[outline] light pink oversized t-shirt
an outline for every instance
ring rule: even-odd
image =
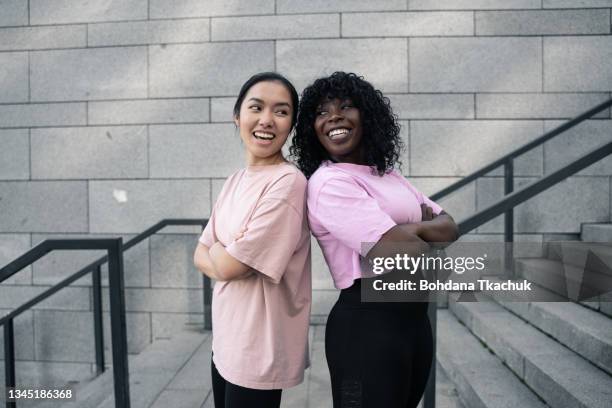
[[[305,197],[307,182],[302,173],[292,165],[285,163],[277,165],[250,166],[235,173],[227,179],[218,198],[208,223],[199,240],[203,244],[209,247],[219,240],[230,255],[253,269],[253,274],[243,279],[215,283],[212,306],[213,340],[213,360],[222,377],[233,384],[254,389],[280,389],[294,386],[302,382],[305,368],[309,365],[308,346],[308,334],[311,300],[311,275],[310,238],[306,215]],[[236,235],[244,230],[244,235],[236,240]]]
[[[366,256],[362,251],[362,243],[377,243],[383,234],[396,225],[418,222],[422,220],[421,204],[427,204],[437,215],[442,211],[441,207],[417,190],[398,172],[394,170],[381,176],[374,174],[369,166],[346,163],[338,163],[324,162],[310,178],[308,184],[308,217],[311,230],[318,241],[330,270],[336,288],[343,289],[351,287],[355,279],[362,278],[360,263],[360,256]]]

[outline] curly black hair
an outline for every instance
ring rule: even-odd
[[[313,84],[304,89],[300,102],[296,130],[290,148],[290,153],[303,173],[308,178],[314,173],[323,161],[332,159],[319,141],[314,128],[317,108],[323,101],[336,98],[343,99],[350,99],[354,105],[360,112],[363,131],[362,143],[363,147],[365,164],[371,166],[373,171],[381,176],[393,169],[396,164],[401,165],[399,158],[403,147],[403,143],[400,137],[400,127],[390,105],[389,99],[383,96],[382,92],[376,89],[361,77],[353,73],[339,72],[334,72],[331,76],[317,79]]]

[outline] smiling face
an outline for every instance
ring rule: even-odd
[[[293,108],[290,93],[284,85],[277,81],[263,81],[257,83],[250,88],[245,96],[240,108],[240,114],[233,119],[238,127],[247,152],[247,164],[252,165],[259,165],[276,164],[284,161],[281,150],[291,130]]]
[[[360,113],[359,109],[355,107],[350,99],[343,99],[335,98],[333,99],[326,99],[321,102],[317,108],[314,126],[315,131],[320,142],[332,159],[338,162],[342,162],[358,164],[363,164],[362,143],[362,129]]]

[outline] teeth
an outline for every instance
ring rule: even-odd
[[[330,131],[328,134],[329,137],[335,137],[333,136],[348,134],[349,132],[349,130],[344,128],[339,128],[341,129],[335,129]]]
[[[274,138],[275,136],[274,134],[262,132],[254,132],[254,136],[257,138],[266,140],[270,140]]]

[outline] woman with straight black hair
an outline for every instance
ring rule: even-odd
[[[318,79],[303,91],[291,153],[308,179],[308,217],[311,230],[322,250],[336,286],[341,292],[329,315],[326,328],[326,355],[331,377],[334,407],[387,408],[411,408],[417,406],[424,391],[431,365],[433,341],[425,302],[373,303],[361,302],[361,286],[371,283],[361,268],[362,260],[394,256],[397,247],[411,256],[418,256],[427,251],[432,242],[446,243],[454,241],[458,235],[456,223],[441,207],[423,195],[394,168],[399,162],[401,148],[400,129],[387,98],[361,77],[351,73],[336,72],[330,76]]]
[[[276,408],[280,406],[282,389],[294,386],[302,382],[308,363],[308,331],[311,301],[310,238],[305,211],[306,179],[296,167],[286,161],[281,150],[296,122],[298,95],[293,85],[279,73],[267,72],[252,76],[241,88],[234,107],[234,120],[245,148],[247,166],[231,175],[226,181],[218,197],[207,225],[200,238],[194,257],[194,263],[201,272],[215,281],[212,306],[213,334],[211,371],[215,408]]]

